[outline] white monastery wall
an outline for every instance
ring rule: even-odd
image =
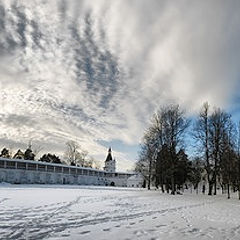
[[[123,187],[127,187],[127,179],[135,174],[128,173],[117,173],[119,172],[111,173],[100,170],[89,168],[70,166],[62,164],[55,164],[36,161],[23,160],[19,159],[8,159],[0,158],[0,182],[6,182],[16,184],[57,184],[68,184],[91,185],[102,185],[104,186],[109,185]]]

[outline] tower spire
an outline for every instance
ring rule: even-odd
[[[112,161],[113,160],[112,155],[111,147],[109,147],[108,153],[107,157],[105,161]]]
[[[115,159],[113,159],[112,155],[112,151],[111,147],[109,147],[107,157],[106,157],[104,170],[108,172],[115,172],[116,170],[116,163]]]

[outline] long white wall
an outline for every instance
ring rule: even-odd
[[[36,161],[23,160],[19,159],[10,159],[0,158],[0,182],[6,182],[16,184],[29,184],[33,183],[44,184],[69,184],[92,185],[112,185],[116,186],[127,187],[127,179],[133,175],[128,173],[111,173],[104,171],[96,169],[71,166],[60,164],[55,164]]]

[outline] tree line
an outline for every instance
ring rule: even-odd
[[[100,169],[100,164],[97,160],[92,157],[88,155],[88,151],[84,150],[76,141],[69,141],[67,142],[66,143],[66,151],[64,152],[63,159],[62,159],[58,156],[52,153],[44,153],[38,160],[38,161],[51,163],[62,164],[67,164],[73,166],[87,167]],[[25,151],[18,149],[16,153],[14,155],[13,151],[8,148],[4,147],[0,153],[0,157],[12,159],[34,160],[37,160],[36,157],[38,153],[43,149],[39,146],[34,149],[33,150],[32,143],[31,141],[30,141]]]
[[[201,182],[203,194],[207,191],[207,195],[216,195],[219,187],[223,193],[227,193],[229,199],[231,191],[238,191],[240,200],[240,125],[233,122],[231,115],[224,110],[216,107],[211,108],[207,102],[202,105],[202,107],[195,121],[190,121],[185,111],[181,109],[179,105],[170,105],[160,108],[152,117],[149,125],[144,134],[142,141],[138,159],[136,163],[136,171],[141,172],[145,179],[149,190],[152,184],[163,191],[173,194],[180,193],[189,182],[198,191],[199,182]],[[186,153],[186,148],[189,144],[193,144],[196,152],[195,156],[190,159]]]

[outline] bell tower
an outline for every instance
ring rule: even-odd
[[[105,165],[104,170],[108,172],[114,173],[116,170],[116,162],[114,158],[113,160],[111,146],[108,151],[108,154],[105,161]]]

